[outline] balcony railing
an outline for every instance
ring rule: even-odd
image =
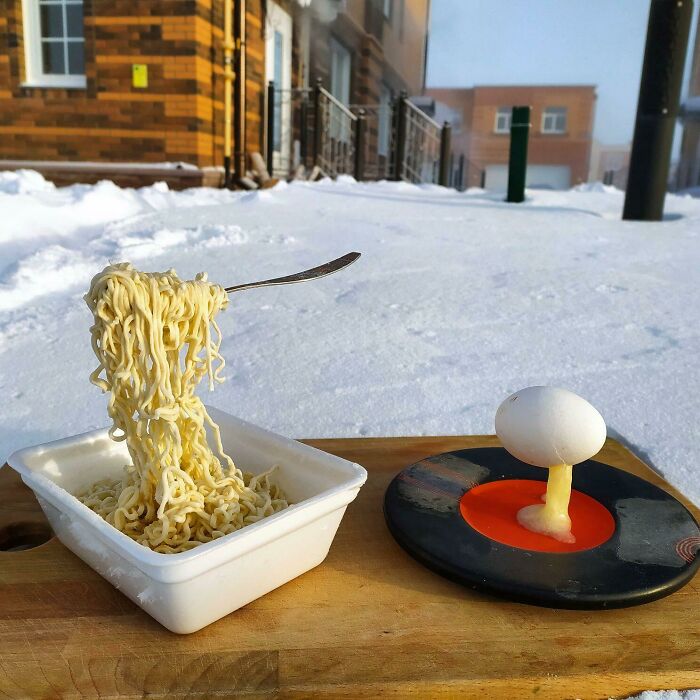
[[[394,172],[392,141],[393,143],[393,112],[390,104],[350,104],[350,109],[356,116],[363,115],[365,122],[365,137],[361,146],[363,167],[360,179],[371,180],[391,179]]]
[[[314,96],[314,118],[315,122],[314,139],[314,162],[323,172],[332,177],[342,174],[353,174],[355,165],[355,124],[358,118],[350,110],[320,85],[316,85]]]
[[[396,179],[416,183],[435,183],[463,190],[466,186],[483,183],[483,171],[461,154],[451,152],[451,128],[446,122],[442,127],[412,103],[404,92],[391,106],[372,104],[346,106],[325,89],[319,80],[313,88],[279,90],[270,82],[267,94],[267,170],[276,177],[336,176],[350,173],[358,180]]]
[[[438,183],[439,177],[442,129],[439,125],[403,96],[399,108],[399,118],[403,120],[403,125],[399,125],[400,133],[403,137],[405,145],[400,154],[399,173],[400,178],[415,183]]]

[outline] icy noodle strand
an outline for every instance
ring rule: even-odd
[[[127,262],[109,266],[94,277],[85,299],[95,318],[91,328],[92,346],[100,363],[89,380],[109,395],[108,412],[112,422],[109,435],[115,440],[125,440],[132,460],[121,479],[103,479],[77,495],[80,500],[116,528],[150,549],[164,553],[182,552],[232,532],[288,506],[284,493],[270,481],[270,472],[253,477],[243,474],[224,452],[219,431],[194,389],[206,374],[211,388],[220,383],[224,360],[220,354],[221,334],[214,316],[228,305],[228,295],[221,286],[209,283],[204,272],[191,281],[181,281],[173,270],[160,273],[142,273]],[[216,455],[207,443],[206,426],[214,437]]]

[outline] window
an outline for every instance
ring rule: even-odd
[[[382,9],[384,17],[388,20],[391,20],[392,14],[393,4],[393,0],[382,0]]]
[[[339,42],[331,37],[330,43],[331,59],[330,91],[333,96],[347,106],[350,101],[350,89],[351,57],[350,52]]]
[[[546,107],[543,113],[541,133],[554,134],[561,134],[566,133],[567,125],[567,108],[563,107]]]
[[[512,111],[512,107],[500,107],[497,109],[494,128],[494,133],[510,133]]]
[[[23,14],[26,60],[26,82],[31,85],[37,85],[49,87],[85,87],[83,16],[83,0],[23,0]]]
[[[341,43],[332,38],[330,39],[331,59],[330,93],[345,106],[349,105],[350,97],[351,54]],[[351,138],[350,128],[345,120],[331,116],[330,127],[330,135],[332,139],[343,142],[349,142]]]
[[[383,82],[380,87],[380,96],[378,116],[378,155],[387,156],[389,152],[389,147],[391,128],[391,118],[392,114],[391,105],[392,96],[391,91]]]

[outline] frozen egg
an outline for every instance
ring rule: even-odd
[[[529,464],[545,468],[561,464],[574,465],[592,457],[602,448],[606,438],[606,425],[600,413],[583,398],[565,389],[547,386],[534,386],[517,391],[502,402],[497,411],[495,419],[496,432],[505,449],[518,459]]]

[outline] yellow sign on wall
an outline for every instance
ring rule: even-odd
[[[132,85],[136,88],[148,88],[148,66],[145,64],[132,64]]]

